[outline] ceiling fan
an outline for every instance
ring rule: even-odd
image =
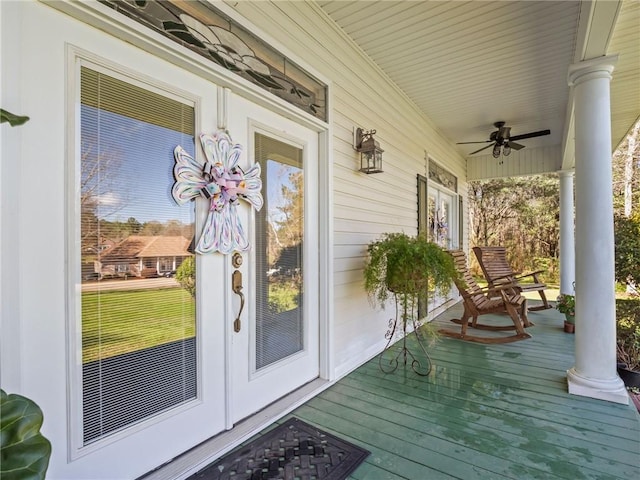
[[[507,156],[511,153],[511,149],[520,150],[526,147],[514,141],[530,138],[548,135],[550,134],[550,130],[543,130],[519,135],[511,136],[510,133],[511,127],[506,127],[504,121],[498,121],[493,124],[498,129],[490,134],[489,140],[474,142],[460,142],[457,144],[490,143],[490,144],[470,153],[469,155],[473,155],[493,146],[493,156],[497,159],[500,155],[501,146],[505,156]]]

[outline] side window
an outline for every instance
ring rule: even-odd
[[[427,202],[427,178],[419,174],[417,176],[417,184],[418,192],[417,190],[418,210],[418,234],[428,233],[428,222],[427,213],[428,209]]]
[[[459,248],[461,244],[460,237],[461,223],[458,219],[461,214],[459,196],[442,185],[438,185],[435,180],[429,180],[421,175],[417,175],[418,230],[420,234],[426,234],[429,240],[446,249]],[[424,318],[428,313],[430,303],[434,309],[442,299],[429,295],[425,291],[425,296],[419,300],[418,309],[418,318]],[[437,179],[444,178],[450,187],[455,187],[458,181],[453,175],[443,175],[444,169],[436,170],[438,174]],[[430,167],[430,175],[435,170]]]
[[[426,231],[430,240],[447,249],[458,248],[461,244],[460,239],[459,200],[457,193],[457,187],[458,181],[456,177],[438,164],[429,160],[429,179],[423,181],[427,183],[426,208]]]
[[[171,196],[175,146],[180,145],[194,156],[194,105],[153,88],[96,67],[82,66],[80,73],[79,173],[77,177],[77,245],[76,263],[80,286],[77,290],[81,330],[81,357],[77,361],[81,379],[79,396],[82,400],[82,442],[86,445],[196,397],[196,315],[194,293],[176,281],[175,272],[182,272],[186,278],[196,278],[192,249],[195,217],[193,207],[177,207]]]

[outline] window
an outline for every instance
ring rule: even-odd
[[[196,377],[196,323],[194,298],[173,279],[158,278],[158,257],[189,257],[194,230],[194,209],[176,205],[171,196],[170,187],[173,182],[173,149],[180,144],[194,156],[194,106],[155,89],[96,67],[82,66],[80,74],[80,166],[77,204],[79,212],[78,231],[80,247],[76,257],[83,273],[80,291],[82,342],[81,372],[83,441],[85,445],[195,398],[197,392]],[[86,269],[91,269],[96,275],[85,275]]]
[[[453,191],[453,192],[457,192],[457,178],[452,174],[445,169],[441,167],[436,163],[430,160],[429,165],[429,180],[430,180]]]
[[[304,170],[302,149],[256,132],[255,137],[255,159],[261,164],[265,204],[256,217],[256,261],[259,273],[257,287],[256,369],[260,369],[304,349],[303,290],[303,261],[305,208],[304,201]]]
[[[458,195],[418,174],[417,178],[418,228],[419,233],[427,235],[429,240],[446,249],[459,248],[461,243],[459,237],[461,229],[458,219],[459,205]],[[419,301],[418,312],[419,318],[425,317],[428,313],[427,297]],[[431,296],[428,300],[434,308],[444,299]],[[457,181],[454,176],[455,185]]]
[[[429,165],[429,180],[423,176],[418,175],[418,226],[420,232],[425,232],[428,236],[429,240],[447,249],[458,248],[461,244],[459,236],[461,232],[459,218],[459,197],[456,193],[457,183],[457,178],[440,166],[430,160]]]
[[[272,47],[266,44],[252,33],[224,14],[214,6],[205,1],[129,2],[118,0],[101,0],[101,2],[193,51],[200,55],[322,120],[326,120],[326,86]]]

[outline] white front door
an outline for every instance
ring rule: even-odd
[[[229,135],[244,150],[238,166],[246,171],[254,163],[261,165],[263,208],[258,212],[241,200],[236,210],[252,247],[247,252],[193,254],[209,213],[209,201],[201,198],[178,205],[170,192],[176,176],[173,150],[179,145],[202,165],[204,158],[198,135],[217,131],[217,86],[170,66],[158,70],[153,81],[139,77],[134,68],[117,71],[99,63],[78,59],[75,67],[79,89],[79,110],[74,177],[79,181],[75,202],[77,244],[70,249],[76,263],[71,278],[77,287],[72,299],[77,307],[73,371],[76,378],[72,410],[77,413],[73,456],[82,464],[109,460],[108,450],[101,445],[156,445],[151,451],[161,454],[145,469],[151,469],[173,452],[177,454],[212,436],[319,376],[318,276],[318,133],[232,94],[229,98]],[[168,435],[177,437],[163,454],[160,443]]]
[[[147,471],[226,428],[224,413],[224,327],[219,320],[226,291],[218,287],[218,275],[225,267],[223,256],[194,256],[193,245],[209,207],[204,198],[178,205],[171,193],[174,180],[174,150],[178,145],[201,163],[203,157],[198,138],[199,130],[214,132],[216,127],[216,85],[162,62],[141,57],[139,66],[156,67],[153,80],[143,75],[124,55],[117,69],[105,61],[77,58],[73,66],[77,103],[73,149],[76,157],[69,160],[69,170],[77,184],[70,208],[75,212],[71,221],[74,241],[70,246],[73,317],[71,369],[73,381],[71,430],[73,437],[69,478],[87,478],[87,469],[99,468],[112,478],[124,478],[124,471]],[[128,452],[120,457],[122,472],[111,451],[123,449]]]
[[[258,213],[242,201],[240,207],[241,220],[248,228],[252,249],[241,254],[241,265],[233,266],[227,280],[231,285],[231,307],[226,321],[236,326],[230,330],[230,380],[228,402],[230,424],[235,423],[319,376],[318,273],[318,133],[232,94],[229,101],[229,131],[234,142],[243,145],[246,150],[247,166],[260,163],[264,204]],[[244,297],[244,309],[241,297],[240,292]]]

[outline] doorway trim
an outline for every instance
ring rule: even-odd
[[[327,118],[326,122],[302,111],[245,80],[234,75],[222,67],[201,57],[148,29],[141,29],[138,23],[97,2],[85,3],[72,3],[49,0],[39,0],[44,4],[63,12],[83,23],[97,28],[123,41],[127,42],[160,59],[167,61],[223,88],[228,88],[240,96],[304,126],[318,133],[318,232],[319,254],[318,258],[319,290],[319,378],[245,421],[256,422],[252,433],[257,429],[267,425],[310,398],[318,394],[336,378],[332,342],[334,302],[333,285],[333,190],[332,91],[332,82],[261,30],[248,22],[229,7],[223,6],[224,12],[259,34],[262,40],[278,49],[327,85],[327,96],[326,100]]]

